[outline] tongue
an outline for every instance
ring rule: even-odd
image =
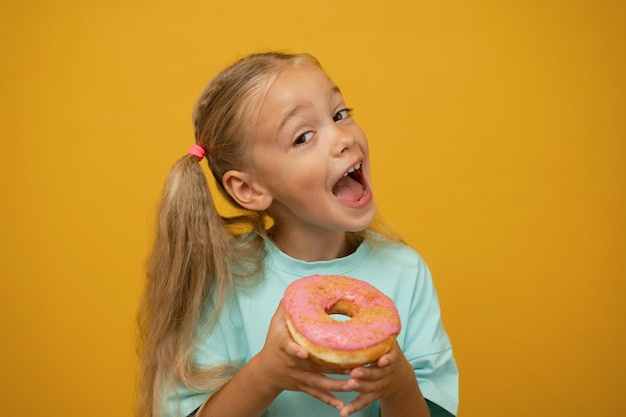
[[[334,185],[333,190],[333,194],[340,199],[347,201],[355,202],[359,200],[364,195],[364,191],[363,187],[360,182],[355,180],[349,176],[345,176]]]

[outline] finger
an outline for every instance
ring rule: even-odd
[[[339,391],[343,381],[330,378],[324,375],[311,372],[302,372],[299,377],[300,383],[296,389],[306,393],[321,401],[334,407],[341,410],[346,404],[331,393]]]
[[[351,372],[350,377],[344,384],[341,389],[344,391],[357,391],[361,393],[370,393],[379,392],[385,385],[390,372],[389,368],[367,367],[369,368],[356,368]]]
[[[392,359],[391,355],[387,354],[385,354],[378,359],[376,363],[376,366],[382,368],[388,366],[392,363]]]
[[[329,405],[338,410],[345,408],[345,403],[341,400],[330,393],[330,392],[322,390],[314,389],[310,387],[305,387],[302,391],[311,396]]]
[[[320,364],[314,360],[306,349],[302,346],[293,341],[290,341],[285,348],[285,351],[291,356],[300,359],[304,359],[308,362],[305,367],[308,370],[319,373],[324,374],[331,374],[344,375],[344,370],[342,369],[334,368],[330,366]]]
[[[309,355],[308,351],[303,347],[295,342],[290,338],[284,349],[287,354],[293,357],[301,359],[308,359]]]
[[[348,371],[349,379],[344,381],[346,382],[342,386],[342,391],[358,391],[360,388],[360,383],[361,379],[365,376],[365,371],[364,373],[365,368],[355,368]]]
[[[399,346],[396,341],[391,350],[382,355],[376,362],[376,366],[381,367],[388,366],[397,360],[401,351]]]
[[[353,369],[350,374],[350,379],[361,381],[374,381],[379,380],[385,377],[390,371],[387,369],[375,366],[369,366],[371,367],[357,368]]]
[[[301,391],[303,387],[313,387],[311,388],[332,392],[337,392],[342,391],[342,385],[346,382],[344,380],[332,378],[322,373],[318,372],[316,364],[309,360],[299,360],[296,368],[292,370],[292,378],[296,381],[298,386],[297,389]]]
[[[346,405],[340,409],[340,417],[346,417],[362,409],[377,399],[377,397],[371,394],[360,394],[350,403]]]
[[[370,368],[358,367],[360,368],[355,368],[351,370],[350,374],[350,378],[356,379],[360,379],[365,377],[366,373],[369,369]]]

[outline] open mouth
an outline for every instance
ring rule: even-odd
[[[344,176],[334,185],[332,192],[336,197],[344,201],[355,202],[359,201],[366,193],[366,187],[361,168],[361,162],[359,162],[344,172]]]

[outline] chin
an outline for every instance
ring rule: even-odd
[[[368,209],[367,212],[363,213],[357,217],[353,217],[354,223],[348,226],[347,232],[360,232],[370,227],[374,220],[376,215],[376,208],[373,201],[371,201],[371,208]]]

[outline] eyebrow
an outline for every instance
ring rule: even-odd
[[[285,124],[286,125],[288,121],[304,110],[307,106],[303,105],[298,105],[286,114],[282,120],[280,124],[278,130],[281,131]]]
[[[277,130],[281,130],[283,127],[289,120],[297,115],[304,110],[307,106],[305,105],[298,105],[286,114],[283,118]],[[332,89],[330,90],[331,94],[330,95],[332,96],[337,95],[341,95],[341,92],[338,86],[333,85]]]

